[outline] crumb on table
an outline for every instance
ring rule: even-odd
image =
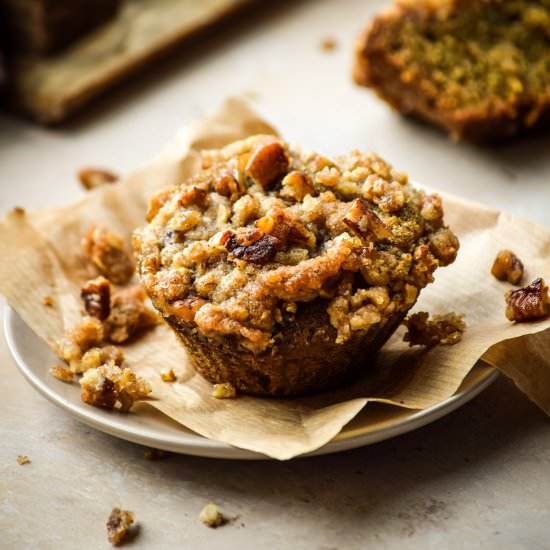
[[[78,178],[81,184],[86,190],[90,190],[117,182],[119,179],[118,175],[108,170],[102,168],[86,167],[78,171]]]
[[[440,344],[447,345],[453,345],[459,342],[466,327],[464,320],[464,316],[452,312],[439,315],[434,315],[430,321],[430,314],[426,312],[418,312],[407,317],[403,323],[407,327],[407,331],[404,336],[404,341],[409,342],[410,346],[418,345],[427,346],[432,346]]]
[[[336,49],[338,45],[336,39],[332,37],[324,37],[321,42],[321,46],[322,50],[327,51],[332,51]]]
[[[209,527],[214,528],[218,527],[226,523],[226,519],[220,511],[218,506],[211,502],[204,506],[200,513],[199,518],[202,523]]]
[[[24,465],[30,463],[30,459],[25,455],[18,455],[17,459],[17,463],[20,465]]]
[[[111,544],[117,545],[124,541],[130,528],[135,520],[135,516],[133,512],[124,510],[120,508],[113,508],[106,524],[108,539]]]

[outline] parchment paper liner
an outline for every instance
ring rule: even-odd
[[[437,271],[435,283],[423,291],[416,309],[434,313],[449,311],[465,313],[468,328],[461,344],[424,350],[410,349],[401,341],[402,330],[398,331],[379,354],[377,371],[350,386],[314,397],[286,400],[264,399],[242,396],[234,400],[216,400],[210,396],[211,385],[194,372],[174,335],[163,325],[123,348],[129,365],[152,382],[154,390],[150,404],[183,425],[204,436],[283,460],[317,449],[333,438],[370,401],[379,401],[411,409],[425,408],[452,396],[480,357],[509,376],[529,398],[550,415],[550,339],[547,333],[550,320],[526,324],[511,324],[504,316],[503,294],[511,287],[494,279],[488,272],[498,249],[511,248],[521,257],[527,268],[526,281],[541,276],[550,279],[550,229],[444,194],[445,217],[462,242],[459,257],[454,265]],[[255,133],[274,133],[274,129],[239,100],[229,98],[213,116],[181,130],[158,158],[116,185],[91,192],[73,206],[24,214],[13,211],[0,224],[0,291],[32,330],[50,345],[80,317],[79,290],[82,282],[93,274],[79,255],[81,235],[93,223],[102,223],[129,238],[134,228],[143,224],[148,196],[155,190],[176,183],[197,169],[199,149],[214,148]],[[179,380],[171,384],[160,381],[159,369],[173,367]],[[49,309],[41,303],[45,295],[54,296],[55,306]],[[389,159],[399,170],[399,159]]]

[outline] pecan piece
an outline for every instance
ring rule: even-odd
[[[119,176],[107,170],[99,168],[87,167],[79,171],[78,174],[79,181],[86,190],[91,190],[105,185],[114,183],[119,180]]]
[[[282,185],[281,196],[285,198],[291,198],[297,201],[303,201],[304,197],[308,195],[316,196],[316,193],[313,184],[309,176],[303,172],[295,170],[287,174],[282,181]]]
[[[391,238],[392,234],[379,217],[368,206],[362,199],[355,199],[342,221],[355,235],[364,242],[377,242],[386,239]]]
[[[259,230],[276,238],[280,241],[279,245],[283,248],[286,248],[288,244],[292,243],[301,245],[305,245],[309,248],[313,248],[316,242],[315,235],[310,231],[306,227],[298,217],[287,210],[284,210],[278,207],[271,207],[264,217],[257,219],[255,225]]]
[[[109,281],[102,276],[98,277],[98,278],[88,281],[81,290],[81,299],[83,300],[85,309],[90,316],[98,318],[100,320],[106,319],[110,313],[110,304],[111,286]]]
[[[232,254],[236,258],[252,263],[261,264],[266,263],[272,259],[275,255],[280,241],[275,237],[265,234],[255,241],[249,244],[240,244],[239,239],[236,234],[232,233],[227,239],[225,243],[226,250]]]
[[[498,252],[491,269],[491,274],[497,279],[501,281],[507,281],[512,284],[519,284],[523,276],[524,270],[523,262],[510,250],[502,250]]]
[[[205,189],[198,187],[195,185],[190,185],[185,187],[184,187],[179,196],[178,203],[183,206],[195,205],[203,207],[207,204],[208,200],[208,193]]]
[[[275,184],[279,180],[287,173],[290,162],[283,146],[278,141],[261,146],[255,150],[248,162],[246,166],[246,172],[253,180],[264,188],[268,188]]]
[[[438,344],[451,345],[458,343],[462,338],[462,334],[466,327],[462,316],[451,312],[446,314],[436,315],[430,320],[428,312],[419,312],[409,316],[403,323],[408,329],[403,339],[411,346],[417,345],[426,346],[433,346]]]
[[[548,288],[542,278],[537,278],[530,284],[522,288],[510,291],[505,294],[506,308],[506,316],[510,321],[521,322],[529,321],[539,319],[550,315],[550,299],[548,295]]]
[[[229,197],[232,202],[236,201],[243,193],[243,190],[237,178],[229,171],[225,171],[214,180],[214,188],[215,192],[223,196]]]

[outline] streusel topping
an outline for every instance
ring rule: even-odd
[[[138,275],[156,307],[166,316],[175,316],[208,337],[233,336],[244,347],[258,354],[270,346],[284,322],[296,315],[302,303],[322,299],[339,342],[344,342],[356,331],[366,331],[374,325],[383,325],[391,314],[408,309],[416,300],[419,290],[432,281],[436,267],[454,262],[459,241],[443,223],[441,197],[415,189],[404,176],[376,155],[357,152],[333,159],[291,148],[273,136],[255,136],[220,149],[203,153],[203,172],[175,187],[161,192],[151,198],[146,227],[135,232],[134,245],[138,254]]]

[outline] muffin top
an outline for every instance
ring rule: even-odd
[[[202,152],[202,171],[192,178],[151,198],[145,227],[134,232],[140,280],[156,306],[165,317],[174,316],[208,338],[233,337],[237,343],[256,354],[264,351],[284,334],[284,325],[308,309],[307,302],[320,301],[326,305],[327,321],[334,327],[336,342],[343,343],[354,334],[383,324],[394,314],[407,311],[416,300],[419,290],[432,281],[436,267],[454,262],[458,248],[458,238],[444,225],[441,198],[413,188],[404,176],[376,155],[354,152],[331,160],[319,154],[299,151],[273,136],[257,135],[220,149]]]

